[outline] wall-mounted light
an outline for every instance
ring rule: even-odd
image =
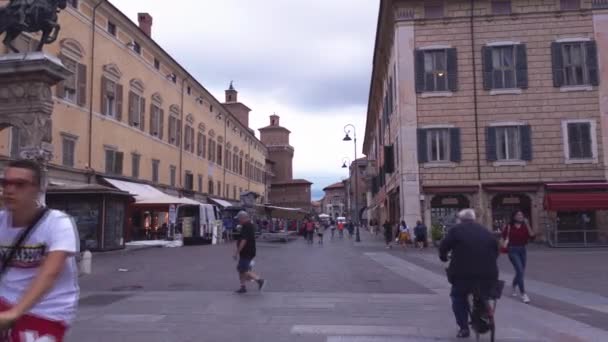
[[[135,46],[135,42],[133,41],[129,41],[131,42],[126,43],[126,46],[130,48],[134,48]]]
[[[203,104],[204,100],[203,97],[200,96],[196,98],[196,102],[200,104]]]
[[[171,73],[171,74],[166,75],[167,80],[169,80],[175,83],[177,79],[177,77],[175,73]]]

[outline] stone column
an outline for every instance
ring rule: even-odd
[[[53,157],[52,132],[52,121],[51,117],[54,105],[51,87],[70,76],[71,72],[63,66],[60,60],[54,56],[48,55],[42,52],[20,54],[10,54],[0,56],[0,129],[11,127],[17,127],[24,138],[25,144],[20,149],[20,158],[31,159],[41,164],[43,171],[41,203],[45,203],[44,199],[47,182],[47,172],[46,165]]]

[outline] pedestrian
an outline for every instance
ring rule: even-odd
[[[354,232],[355,227],[353,222],[349,220],[348,225],[347,223],[347,228],[349,235],[349,239],[352,239]]]
[[[400,245],[405,249],[410,240],[410,232],[409,228],[406,223],[402,220],[399,226],[399,236],[398,240]]]
[[[339,238],[342,240],[344,236],[344,222],[340,221],[338,221],[337,226],[338,231],[339,235]]]
[[[240,211],[235,218],[239,220],[241,230],[237,244],[237,248],[234,255],[234,259],[238,261],[237,266],[237,270],[239,274],[240,284],[240,288],[235,292],[238,294],[243,294],[247,292],[246,285],[247,281],[252,281],[257,283],[259,291],[262,291],[267,283],[266,281],[253,272],[252,268],[254,260],[256,256],[256,244],[255,235],[256,227],[251,222],[249,214],[245,211]]]
[[[319,224],[317,229],[318,241],[319,244],[323,244],[324,232],[328,227],[328,223],[325,221],[324,221]]]
[[[331,236],[331,240],[335,239],[334,238],[336,227],[336,223],[333,219],[333,217],[330,221]]]
[[[35,162],[27,160],[10,161],[2,180],[2,196],[5,207],[0,213],[0,249],[4,258],[0,269],[0,340],[18,342],[30,341],[27,336],[35,336],[50,341],[62,341],[67,330],[71,325],[76,315],[79,292],[76,253],[80,252],[78,234],[71,217],[62,212],[38,206],[38,197],[41,191],[42,173],[41,168]]]
[[[305,224],[306,236],[307,243],[312,245],[313,244],[313,240],[315,228],[314,222],[313,221],[309,219],[310,220],[307,220]]]
[[[387,250],[388,249],[392,248],[391,243],[393,238],[392,227],[391,223],[390,223],[387,219],[383,225],[385,238],[386,246]]]
[[[427,229],[426,225],[419,220],[416,225],[414,229],[415,240],[417,248],[427,248]]]
[[[515,275],[512,284],[514,297],[518,296],[517,289],[519,290],[523,303],[530,303],[530,299],[525,290],[524,282],[524,278],[527,261],[527,251],[526,247],[529,242],[534,239],[535,235],[521,210],[517,210],[513,214],[509,223],[503,228],[501,244],[508,254],[509,259],[513,266],[515,271]]]
[[[447,270],[448,280],[452,286],[450,294],[452,302],[452,309],[459,327],[458,338],[466,338],[470,336],[469,325],[469,311],[468,296],[475,291],[479,291],[482,300],[486,300],[498,281],[498,268],[497,264],[498,252],[498,242],[487,228],[475,222],[476,218],[474,210],[466,209],[459,213],[460,223],[450,228],[446,236],[442,241],[439,250],[439,258],[446,263],[451,252],[451,260]]]

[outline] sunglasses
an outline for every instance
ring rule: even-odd
[[[29,186],[34,185],[35,184],[31,181],[19,179],[14,180],[6,179],[1,179],[0,182],[0,186],[1,184],[2,188],[6,188],[10,186],[13,186],[18,189],[23,189]]]

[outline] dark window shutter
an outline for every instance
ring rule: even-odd
[[[427,133],[425,129],[418,129],[417,132],[417,145],[418,159],[419,163],[424,163],[428,162],[427,147]]]
[[[393,144],[388,146],[384,146],[384,159],[385,163],[384,164],[385,172],[390,174],[394,172],[395,167],[394,162],[394,148]]]
[[[102,76],[101,81],[101,110],[101,114],[105,115],[109,114],[107,112],[107,101],[106,94],[108,79]]]
[[[521,148],[522,146],[521,156],[522,160],[529,161],[533,160],[532,159],[532,147],[531,128],[529,125],[525,125],[520,127],[521,141]]]
[[[155,118],[158,114],[153,104],[152,103],[150,106],[150,119],[149,123],[150,135],[155,135],[155,129],[158,130],[157,126],[156,128],[155,125]],[[158,132],[156,132],[156,136],[158,136]]]
[[[450,48],[446,50],[447,56],[447,73],[448,89],[453,92],[457,91],[458,86],[457,59],[457,48]]]
[[[134,125],[134,123],[138,120],[134,117],[136,110],[136,99],[137,95],[133,92],[129,90],[128,101],[128,124],[132,126]]]
[[[80,106],[86,106],[87,90],[87,69],[86,65],[82,64],[78,64],[77,85],[78,89],[77,100],[77,104]]]
[[[590,41],[585,43],[586,53],[586,61],[587,67],[589,74],[589,81],[592,86],[599,86],[599,77],[598,72],[599,70],[598,65],[597,50],[597,46],[595,41]]]
[[[516,73],[517,87],[523,89],[528,89],[528,74],[527,57],[526,44],[519,44],[515,46],[516,54]]]
[[[425,75],[424,74],[424,51],[420,50],[415,50],[414,55],[415,53],[415,87],[417,93],[421,93],[425,91],[424,86]]]
[[[145,116],[146,102],[144,98],[140,98],[140,112],[139,127],[141,131],[144,131],[145,129]]]
[[[497,159],[497,155],[496,134],[496,128],[494,127],[487,127],[486,132],[486,148],[487,160],[490,161],[496,161]]]
[[[63,99],[65,95],[65,91],[64,82],[59,82],[56,86],[56,96],[59,98]],[[67,58],[66,57],[62,55],[58,55],[59,58],[65,66],[66,63],[63,61]]]
[[[180,147],[182,142],[181,143],[182,135],[182,122],[181,120],[177,120],[177,127],[176,131],[177,135],[176,138],[177,146]]]
[[[122,152],[116,152],[115,155],[115,173],[118,174],[122,174],[123,170],[123,163],[124,153]]]
[[[482,49],[483,82],[483,86],[484,90],[491,90],[492,88],[493,71],[492,54],[492,48],[485,45]]]
[[[158,135],[159,139],[161,139],[162,140],[164,136],[164,110],[162,109],[159,110],[160,114],[159,125],[158,129],[159,129]]]
[[[551,45],[552,67],[553,81],[554,87],[559,87],[563,86],[564,82],[563,65],[563,57],[562,53],[561,44],[554,41]]]
[[[123,98],[123,86],[117,83],[115,87],[116,91],[116,120],[120,122],[122,120]]]
[[[450,161],[455,162],[460,162],[461,160],[461,145],[460,128],[451,128],[449,129],[450,137]]]
[[[106,173],[113,173],[114,171],[114,151],[110,150],[106,150],[105,153],[105,169]]]

